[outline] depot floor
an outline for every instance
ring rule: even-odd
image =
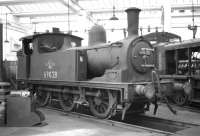
[[[182,108],[184,109],[173,107],[174,110],[176,110],[177,114],[175,115],[170,111],[166,105],[167,104],[160,104],[157,111],[156,115],[153,115],[153,111],[154,107],[151,105],[150,111],[146,113],[147,115],[162,118],[173,120],[184,122],[186,122],[200,125],[200,112],[196,113],[198,112],[194,112],[188,111],[189,110]]]
[[[44,125],[45,126],[29,127],[1,127],[0,130],[0,136],[153,136],[153,133],[142,131],[138,129],[132,130],[125,129],[117,127],[110,126],[93,122],[91,122],[88,120],[83,119],[70,116],[62,112],[58,112],[53,110],[45,109],[41,109],[41,111],[45,114],[46,118]]]
[[[164,134],[157,134],[148,132],[141,129],[136,128],[134,129],[122,128],[94,122],[80,118],[70,116],[62,112],[58,112],[53,110],[45,109],[41,109],[41,110],[45,115],[46,119],[44,123],[43,122],[44,125],[32,127],[0,127],[0,136],[160,136]],[[192,113],[188,111],[184,111],[178,112],[178,115],[174,115],[164,106],[160,106],[158,112],[157,116],[182,121],[198,124],[200,124],[200,114],[198,113]],[[200,127],[196,127],[198,128],[192,128],[179,133],[178,135],[191,136],[198,136],[200,132]],[[149,113],[146,114],[152,115],[150,111]]]

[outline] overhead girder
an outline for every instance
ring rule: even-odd
[[[1,0],[0,2],[0,6],[4,6],[19,5],[27,4],[42,3],[52,2],[56,2],[59,0],[50,0],[52,1],[48,0]]]
[[[111,9],[107,9],[95,10],[91,10],[90,13],[93,14],[102,14],[113,13],[113,9],[109,8]],[[159,7],[145,8],[140,9],[143,11],[161,11],[162,10],[160,6]],[[123,9],[115,9],[115,13],[123,13],[126,11]]]
[[[20,17],[28,17],[32,18],[36,17],[40,17],[55,16],[65,16],[69,13],[68,12],[67,10],[61,10],[59,11],[53,11],[53,12],[51,11],[47,11],[43,12],[45,11],[39,12],[26,12],[12,13],[13,16]],[[70,13],[70,15],[75,15],[75,13]]]
[[[173,5],[171,6],[172,10],[192,10],[193,8],[196,9],[200,9],[200,5],[199,5],[193,4],[195,5]]]
[[[96,21],[91,15],[91,14],[85,11],[84,10],[78,3],[77,1],[73,0],[69,0],[69,4],[68,1],[68,0],[36,0],[2,0],[4,1],[0,1],[0,6],[6,6],[11,12],[13,16],[20,17],[34,17],[41,16],[39,17],[46,16],[64,16],[69,13],[68,12],[67,10],[60,12],[51,12],[51,11],[39,13],[40,12],[31,12],[13,13],[12,9],[8,6],[23,5],[27,4],[42,3],[46,3],[59,2],[63,4],[65,6],[70,9],[70,12],[74,12],[69,14],[71,15],[75,15],[75,14],[79,15],[83,15],[84,16],[90,21],[94,23]],[[82,13],[85,12],[84,14]]]
[[[69,0],[69,4],[67,0],[58,0],[66,6],[66,7],[70,6],[68,7],[77,14],[80,15],[82,15],[81,11],[85,12],[85,17],[90,21],[94,23],[97,21],[91,16],[91,14],[83,10],[85,9],[79,5],[77,1],[73,0]]]
[[[68,15],[68,10],[53,12],[49,11],[41,12],[24,12],[12,13],[12,9],[8,6],[21,5],[26,4],[43,3],[47,3],[58,2],[62,4],[68,8],[69,6],[70,11],[70,15],[82,15],[86,17],[89,20],[94,23],[96,23],[98,20],[93,17],[93,15],[102,14],[110,14],[114,11],[113,10],[112,8],[108,9],[94,10],[88,11],[90,12],[85,11],[83,7],[80,6],[78,2],[79,0],[38,0],[1,0],[0,2],[0,6],[5,6],[10,10],[12,15],[16,17],[31,17],[29,18],[48,16],[66,16],[67,13]],[[171,10],[182,10],[180,9],[187,10],[192,9],[192,5],[186,5],[182,4],[184,5],[173,5],[171,6]],[[158,7],[143,8],[142,11],[162,11],[162,10],[161,6],[156,6]],[[188,18],[192,16],[193,15],[186,14],[182,15],[178,15],[172,14],[172,18]],[[116,9],[115,12],[118,13],[123,13],[124,11],[124,9]],[[200,9],[200,6],[195,4],[194,3],[193,7],[196,11],[196,9]],[[199,14],[195,14],[194,16],[199,18]],[[101,18],[100,20],[106,20],[106,19]]]

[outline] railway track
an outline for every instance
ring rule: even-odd
[[[180,131],[185,129],[193,127],[198,126],[198,125],[182,122],[180,122],[164,119],[152,117],[144,115],[140,115],[134,116],[132,114],[128,114],[125,120],[123,121],[121,120],[121,116],[118,116],[118,115],[113,118],[109,119],[99,119],[91,115],[89,114],[91,113],[84,113],[88,111],[80,112],[65,112],[61,109],[58,107],[54,106],[51,106],[45,107],[46,109],[55,110],[62,113],[72,117],[79,118],[97,123],[106,124],[104,125],[114,126],[131,130],[133,130],[137,129],[146,131],[150,133],[165,135],[172,135],[176,134]]]
[[[179,131],[189,128],[193,127],[198,126],[198,125],[190,123],[183,122],[177,121],[166,119],[155,117],[144,115],[138,115],[133,117],[135,118],[128,117],[132,115],[127,115],[128,121],[125,120],[126,123],[134,123],[136,125],[142,126],[154,129],[158,129],[164,131],[173,133],[177,133]]]
[[[183,110],[197,113],[200,113],[200,106],[198,105],[196,105],[192,104],[194,105],[190,104],[190,105],[179,106],[173,103],[170,103],[171,106],[175,109],[180,111],[184,111]],[[160,103],[158,104],[166,107],[166,104],[164,103]]]
[[[180,106],[174,105],[172,106],[179,110],[186,110],[191,112],[200,113],[200,107],[188,106],[190,105]]]

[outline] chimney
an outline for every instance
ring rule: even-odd
[[[138,31],[139,17],[139,13],[141,10],[137,8],[134,7],[130,8],[129,8],[124,11],[127,12],[127,16],[128,28],[128,36],[137,35],[138,35]]]

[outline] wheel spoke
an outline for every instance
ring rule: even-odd
[[[97,111],[100,112],[100,106],[97,106]]]
[[[107,106],[103,104],[102,104],[102,107],[105,112],[107,108]]]
[[[98,105],[94,105],[94,107],[98,112]]]
[[[59,100],[60,104],[63,109],[63,110],[68,112],[72,110],[73,110],[73,109],[75,106],[74,100],[74,96],[71,94],[64,93],[60,93],[59,96]]]
[[[105,102],[102,102],[101,104],[106,106],[107,108],[109,105],[109,103]]]
[[[100,104],[99,108],[100,106],[100,112],[102,113],[106,111],[104,109]]]
[[[48,104],[50,96],[50,92],[41,91],[37,91],[39,92],[36,92],[36,100],[38,103],[40,107],[45,106]]]
[[[174,100],[176,104],[181,106],[182,105],[186,104],[187,100],[187,96],[185,94],[179,93],[174,96],[175,97]]]

